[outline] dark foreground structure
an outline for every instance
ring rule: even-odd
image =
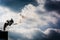
[[[0,40],[8,40],[8,32],[6,31],[1,31],[0,29]]]
[[[8,31],[6,31],[5,30],[7,26],[11,26],[14,22],[12,18],[11,20],[7,20],[7,21],[4,25],[4,26],[3,30],[5,31],[2,31],[0,29],[0,40],[8,40]]]

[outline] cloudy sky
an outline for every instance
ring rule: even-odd
[[[3,30],[4,22],[5,24],[6,20],[10,20],[11,18],[15,21],[14,22],[10,27],[9,25],[6,29],[6,31],[10,32],[8,34],[8,40],[42,40],[40,39],[45,40],[46,39],[47,40],[50,35],[52,35],[50,33],[52,30],[55,34],[55,32],[59,34],[60,36],[60,30],[59,32],[60,28],[60,5],[59,7],[60,1],[58,0],[0,0],[0,30]],[[47,35],[47,37],[44,36]]]

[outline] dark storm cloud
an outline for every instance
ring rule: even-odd
[[[55,11],[59,12],[60,10],[60,1],[58,1],[46,0],[45,7],[45,9],[51,11]]]
[[[60,33],[59,33],[54,30],[50,30],[49,32],[51,32],[47,35],[47,39],[50,40],[60,40]]]
[[[60,29],[60,18],[58,18],[58,22],[56,24],[59,29]]]
[[[18,10],[23,8],[25,5],[30,4],[34,4],[32,5],[37,6],[39,4],[34,0],[0,0],[0,5],[8,7],[15,11],[19,11]]]
[[[32,39],[27,39],[29,38],[24,37],[24,35],[23,35],[19,33],[20,34],[11,32],[10,31],[8,35],[10,39],[8,40],[12,39],[15,40],[19,40],[17,39],[22,40],[60,40],[60,33],[57,32],[53,30],[51,30],[50,29],[49,34],[46,35],[40,31],[36,31],[35,34],[35,36],[34,34]]]
[[[60,40],[60,33],[57,32],[53,30],[51,30],[50,29],[49,34],[46,35],[41,32],[37,31],[36,34],[36,36],[35,34],[33,40]]]

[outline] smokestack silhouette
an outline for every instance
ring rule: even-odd
[[[7,20],[7,23],[4,24],[4,26],[3,30],[5,31],[5,30],[8,25],[11,26],[14,22],[12,18],[10,19],[12,20]]]

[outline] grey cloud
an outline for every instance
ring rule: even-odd
[[[58,18],[58,22],[56,24],[58,29],[59,28],[60,30],[60,18]]]
[[[11,39],[15,40],[19,40],[17,39],[22,40],[28,40],[28,38],[27,38],[22,34],[14,32],[8,32],[8,36],[9,40]]]

